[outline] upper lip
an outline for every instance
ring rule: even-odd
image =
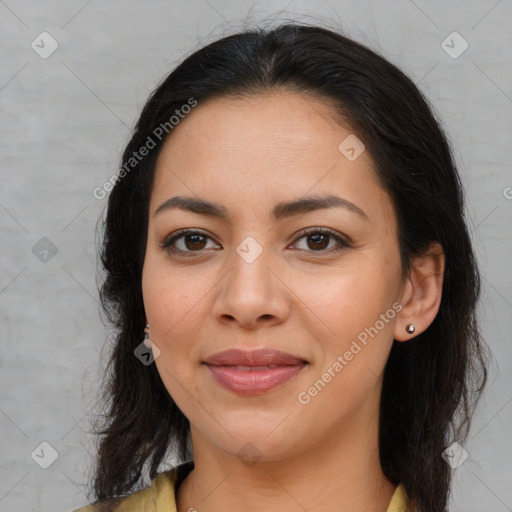
[[[297,365],[307,363],[305,360],[287,353],[272,349],[265,348],[248,351],[237,349],[231,349],[214,354],[208,357],[204,362],[207,364],[217,366],[225,366],[229,365],[236,366],[256,366],[279,365]]]

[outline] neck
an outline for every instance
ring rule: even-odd
[[[386,512],[396,486],[387,479],[380,468],[378,445],[378,424],[365,429],[355,421],[350,425],[338,426],[324,438],[321,446],[316,445],[281,460],[268,460],[263,457],[252,465],[244,463],[240,458],[215,447],[195,429],[191,430],[194,449],[194,469],[181,484],[176,493],[177,512],[196,510],[203,512],[219,512],[227,510],[295,512],[301,508],[305,510],[321,510],[325,512],[349,511],[354,512],[365,511]]]

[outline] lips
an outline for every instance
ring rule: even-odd
[[[261,349],[250,351],[231,349],[209,356],[204,362],[217,383],[234,393],[241,395],[255,395],[264,393],[282,385],[294,377],[309,363],[305,360],[287,353],[271,349]]]
[[[290,354],[272,349],[265,348],[249,351],[231,349],[211,355],[203,362],[213,366],[230,366],[249,367],[253,369],[266,366],[290,366],[301,365],[308,362],[301,358]]]

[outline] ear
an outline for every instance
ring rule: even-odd
[[[398,341],[406,341],[427,329],[434,319],[438,312],[441,300],[445,265],[445,255],[441,245],[434,241],[424,254],[415,258],[411,263],[411,269],[403,284],[399,303],[402,305],[395,324],[394,339]],[[413,334],[408,333],[406,327],[410,324],[414,324],[415,330]]]

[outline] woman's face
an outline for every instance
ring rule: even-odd
[[[318,99],[285,92],[239,99],[227,98],[201,103],[172,130],[159,157],[150,204],[149,227],[142,282],[144,304],[152,340],[161,352],[155,363],[168,392],[191,423],[193,445],[201,443],[236,456],[249,449],[264,460],[278,460],[302,453],[356,429],[359,433],[377,429],[382,374],[393,340],[393,333],[403,291],[396,218],[389,197],[377,181],[370,157],[347,127],[340,126],[329,116],[330,106]],[[218,383],[205,360],[216,353],[230,349],[250,350],[268,348],[288,353],[306,362],[287,380],[270,389],[240,387],[232,389]],[[214,215],[214,208],[191,211],[185,206],[164,208],[154,215],[161,204],[176,196],[215,203],[224,216]],[[331,197],[331,207],[300,207],[302,201]],[[166,248],[160,247],[183,228],[200,232],[182,236]],[[243,379],[248,377],[232,367],[227,370]],[[285,208],[283,204],[296,202],[299,206]],[[265,370],[269,376],[277,370]]]

